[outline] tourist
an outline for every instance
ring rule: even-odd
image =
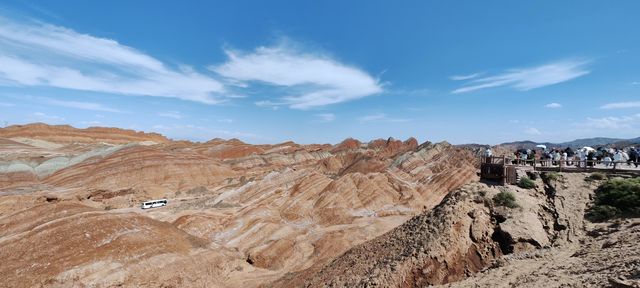
[[[553,154],[553,165],[560,165],[559,163],[561,159],[561,155],[559,151],[557,150],[555,150]]]
[[[639,163],[638,162],[638,161],[640,157],[638,150],[637,151],[635,147],[631,147],[630,150],[629,157],[630,155],[629,162],[632,162],[635,166],[637,168]]]
[[[622,154],[617,148],[613,156],[613,167],[615,168],[617,164],[621,162],[622,160]]]
[[[612,159],[611,158],[608,153],[606,153],[603,162],[605,166],[605,167],[609,167],[611,164]]]

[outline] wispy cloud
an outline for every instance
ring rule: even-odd
[[[500,74],[475,79],[467,82],[465,86],[452,91],[452,93],[465,93],[489,88],[502,87],[509,87],[518,90],[524,91],[560,83],[565,82],[590,73],[587,67],[588,61],[566,60],[538,66],[525,68],[510,69]]]
[[[0,102],[0,107],[11,107],[15,106],[15,104],[6,102]]]
[[[235,121],[232,119],[228,118],[224,118],[222,119],[218,119],[217,122],[224,123],[232,123]]]
[[[459,81],[472,79],[477,77],[481,75],[481,73],[473,73],[475,74],[463,75],[453,75],[449,77],[450,80]]]
[[[319,118],[321,122],[331,122],[335,120],[336,118],[336,116],[332,113],[322,113],[314,115]]]
[[[586,122],[580,123],[574,123],[574,127],[575,126],[586,128],[597,129],[620,130],[627,129],[634,129],[640,126],[640,114],[633,114],[635,115],[623,116],[614,116],[598,118],[587,118]]]
[[[222,83],[187,66],[173,68],[158,60],[142,52],[113,40],[80,33],[66,28],[33,21],[16,21],[0,16],[0,85],[25,86],[41,86],[130,95],[140,95],[170,97],[211,104],[222,101],[219,96],[225,91]]]
[[[229,60],[221,65],[209,67],[211,70],[232,81],[245,84],[255,82],[272,86],[288,88],[287,96],[281,97],[276,101],[262,101],[255,104],[264,106],[275,105],[286,105],[293,109],[306,109],[349,101],[373,95],[383,91],[381,84],[371,76],[360,69],[343,64],[325,55],[315,53],[303,52],[286,44],[273,47],[260,47],[249,53],[244,53],[233,50],[225,50]]]
[[[553,102],[553,103],[546,104],[544,107],[547,108],[556,109],[564,107],[561,104]]]
[[[533,127],[530,127],[524,130],[525,133],[531,135],[540,135],[541,133],[538,129]]]
[[[616,109],[635,108],[640,108],[640,101],[637,101],[633,102],[621,102],[609,103],[604,105],[599,108],[603,109]]]
[[[51,122],[58,122],[63,121],[66,119],[63,117],[58,116],[54,115],[50,115],[42,112],[35,112],[29,115],[33,118],[35,118],[36,121]]]
[[[103,123],[99,121],[91,120],[93,121],[80,121],[80,124],[87,127],[92,126],[103,126]]]
[[[168,135],[168,136],[180,139],[189,139],[199,141],[207,141],[216,138],[233,138],[256,139],[264,139],[256,134],[246,132],[217,129],[190,124],[178,124],[168,125],[158,124],[152,126],[152,130]]]
[[[183,117],[183,115],[178,111],[169,111],[165,112],[158,112],[157,115],[163,117],[171,118],[176,119],[182,119]]]
[[[407,122],[411,121],[411,119],[401,118],[393,118],[384,113],[374,113],[376,114],[367,115],[359,118],[360,123],[377,122]]]
[[[117,113],[122,113],[123,111],[103,105],[103,104],[91,102],[71,101],[67,101],[54,99],[50,98],[40,97],[36,98],[43,102],[48,104],[57,106],[77,109],[97,111]]]

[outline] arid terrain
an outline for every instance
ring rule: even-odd
[[[640,276],[640,220],[632,219],[593,223],[585,220],[585,211],[591,204],[598,181],[585,181],[586,173],[561,173],[552,180],[538,176],[534,190],[513,186],[494,186],[478,182],[476,158],[472,151],[447,144],[387,139],[363,143],[350,138],[337,145],[301,145],[290,142],[273,145],[250,145],[237,140],[215,139],[205,143],[173,141],[160,135],[108,128],[75,129],[69,126],[29,125],[0,128],[0,271],[2,287],[414,287],[445,284],[449,287],[638,287]],[[494,205],[492,197],[503,191],[514,193],[517,209]],[[142,210],[140,202],[163,198],[169,199],[166,207]]]
[[[403,141],[391,139],[377,140],[365,144],[350,138],[337,145],[300,145],[290,142],[273,145],[250,145],[237,140],[215,139],[205,143],[176,142],[159,135],[109,128],[76,129],[69,126],[54,126],[31,124],[0,129],[0,257],[4,259],[0,267],[4,287],[135,286],[255,287],[313,272],[352,247],[381,235],[417,215],[434,207],[452,190],[477,180],[475,158],[470,152],[444,143],[418,143],[414,138]],[[167,207],[140,210],[141,201],[168,198]],[[281,285],[298,286],[293,279]]]

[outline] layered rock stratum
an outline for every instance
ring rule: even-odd
[[[291,142],[271,145],[251,145],[235,139],[228,140],[216,139],[203,143],[170,140],[161,135],[113,128],[80,128],[31,124],[0,129],[0,257],[8,260],[0,263],[1,287],[59,287],[80,286],[101,287],[122,286],[133,287],[148,286],[253,287],[278,283],[294,287],[296,282],[281,282],[317,270],[350,248],[381,235],[423,211],[432,209],[452,190],[477,179],[475,157],[468,151],[445,143],[419,143],[413,138],[403,141],[390,138],[363,143],[351,138],[336,145],[302,145]],[[145,210],[139,208],[141,201],[168,198],[167,207]]]
[[[215,139],[202,143],[169,140],[162,135],[110,128],[77,129],[69,126],[27,125],[0,128],[0,287],[422,287],[434,285],[453,287],[640,287],[640,219],[592,223],[583,219],[598,183],[586,180],[585,173],[562,173],[538,178],[534,190],[480,183],[477,176],[477,147],[456,147],[445,143],[419,143],[415,140],[378,139],[365,143],[349,138],[338,144],[301,145],[291,142],[269,145],[252,145],[236,139]],[[515,195],[516,208],[497,206],[491,198],[507,190]],[[140,202],[163,198],[169,200],[166,207],[142,210]]]

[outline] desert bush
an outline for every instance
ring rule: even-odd
[[[512,192],[504,191],[502,191],[495,195],[493,198],[495,205],[500,206],[504,206],[510,208],[515,208],[519,206],[516,201],[515,197]]]
[[[589,175],[589,176],[585,178],[585,180],[590,181],[599,180],[603,180],[607,178],[607,176],[603,173],[599,172],[595,172]]]
[[[561,175],[559,173],[555,172],[551,172],[549,173],[545,173],[543,176],[549,181],[557,181],[561,180]]]
[[[518,186],[525,189],[531,189],[536,187],[536,186],[533,180],[532,180],[527,177],[522,177],[518,183]]]
[[[587,216],[594,221],[600,221],[621,216],[626,216],[635,217],[640,216],[640,178],[625,179],[617,178],[603,182],[596,190],[595,205],[587,211]]]
[[[612,206],[606,205],[597,205],[587,210],[586,217],[592,221],[596,222],[605,221],[605,220],[620,216],[621,212],[618,208]]]

